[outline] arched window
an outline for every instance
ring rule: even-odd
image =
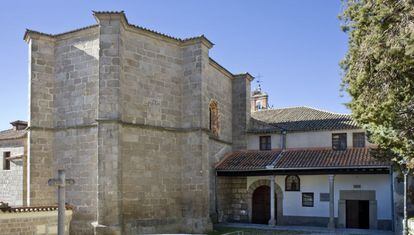
[[[287,175],[285,179],[285,191],[300,191],[300,178],[296,175]]]
[[[259,100],[257,101],[256,102],[256,110],[261,110],[262,108],[262,104],[260,100]]]
[[[218,135],[219,131],[219,120],[218,105],[217,101],[213,100],[212,100],[209,105],[209,127],[210,131],[215,135]]]

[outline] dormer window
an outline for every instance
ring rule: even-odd
[[[347,148],[347,134],[345,133],[336,133],[332,134],[332,149],[335,150],[346,150]]]
[[[218,105],[217,101],[213,100],[210,102],[209,109],[209,129],[214,135],[218,135],[219,131],[219,120]]]

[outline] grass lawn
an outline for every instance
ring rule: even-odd
[[[268,235],[292,235],[309,234],[306,232],[298,231],[294,231],[278,230],[280,231],[274,230],[264,230],[260,229],[242,228],[238,228],[222,227],[218,227],[220,228],[216,228],[211,232],[207,234],[210,235],[219,235],[238,231],[242,231],[245,232],[245,235],[259,235],[263,234]]]

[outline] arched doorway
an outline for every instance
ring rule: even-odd
[[[252,223],[256,223],[253,219],[253,210],[254,204],[253,197],[255,192],[259,187],[266,186],[268,191],[264,194],[268,195],[268,206],[266,211],[268,211],[269,215],[269,220],[270,218],[270,180],[266,179],[259,179],[250,184],[248,188],[247,195],[247,201],[248,211],[249,221]],[[281,225],[279,224],[283,224],[283,193],[279,185],[275,183],[275,204],[276,220],[276,224]],[[269,221],[266,221],[265,224],[268,224]]]
[[[253,192],[252,201],[252,223],[263,224],[267,224],[270,218],[270,187],[265,185],[259,187]]]

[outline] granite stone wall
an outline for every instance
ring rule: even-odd
[[[218,183],[218,200],[219,222],[249,222],[249,218],[247,213],[246,213],[248,209],[247,200],[248,195],[247,190],[247,177],[217,177]]]
[[[246,129],[248,125],[250,118],[250,92],[251,88],[250,86],[250,82],[253,78],[248,74],[242,74],[234,76],[236,77],[232,82],[232,123],[233,149],[236,150],[243,149],[247,149],[247,140]]]
[[[0,235],[22,234],[45,235],[57,235],[57,210],[55,211],[49,211],[27,212],[0,212]],[[72,211],[68,209],[65,213],[65,230],[64,234],[69,235],[70,222],[72,218]]]
[[[209,56],[210,42],[202,37],[186,41],[173,39],[128,25],[122,13],[94,13],[99,25],[56,36],[33,34],[28,39],[32,51],[31,70],[31,99],[30,162],[35,166],[31,173],[31,200],[33,204],[54,203],[54,190],[44,184],[59,168],[67,169],[67,177],[75,179],[75,184],[67,188],[67,200],[75,207],[71,230],[72,234],[126,234],[171,232],[202,233],[212,229],[212,221],[217,220],[216,180],[214,166],[232,149],[235,106],[238,114],[250,109],[248,100],[243,99],[244,104],[233,105],[233,101],[249,93],[250,83],[248,79],[240,79],[242,85],[235,87],[233,75],[220,66],[212,62]],[[209,131],[209,104],[212,99],[218,102],[220,129],[218,136]],[[239,125],[247,122],[245,113]]]
[[[145,128],[131,125],[122,126],[121,144],[122,166],[122,199],[123,222],[125,225],[125,233],[129,234],[156,233],[174,231],[179,231],[182,217],[182,201],[181,166],[182,140],[183,134],[177,133],[169,131]]]
[[[29,41],[29,85],[30,89],[29,94],[29,125],[31,128],[28,134],[28,165],[30,169],[27,173],[28,177],[28,182],[30,186],[28,190],[29,197],[28,202],[31,205],[49,205],[55,202],[53,187],[46,187],[48,179],[52,178],[53,174],[53,131],[50,129],[53,128],[53,116],[54,78],[55,64],[54,49],[55,41],[49,38],[39,35],[34,35]]]
[[[88,127],[88,128],[57,130],[54,134],[54,165],[55,169],[64,169],[66,173],[66,178],[75,180],[75,184],[66,187],[66,202],[74,206],[74,214],[71,222],[71,226],[74,233],[87,233],[91,231],[92,227],[91,222],[96,221],[97,207],[97,156],[97,127]],[[56,178],[56,173],[54,173]]]
[[[8,203],[11,206],[21,206],[25,204],[24,195],[25,190],[24,177],[24,162],[26,158],[26,154],[25,149],[27,138],[22,138],[20,139],[16,139],[4,140],[0,141],[0,201]],[[22,158],[16,159],[10,162],[10,170],[4,170],[3,166],[4,162],[3,157],[4,152],[10,152],[10,156],[23,156]]]

